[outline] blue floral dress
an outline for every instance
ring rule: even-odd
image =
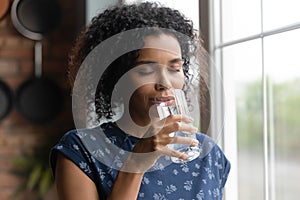
[[[160,157],[153,167],[145,173],[142,182],[138,195],[138,200],[194,200],[221,200],[224,186],[230,170],[230,164],[218,146],[207,136],[197,132],[197,138],[201,149],[201,153],[199,157],[193,161],[181,163],[173,163],[169,157],[165,156]],[[50,156],[50,161],[54,176],[57,157],[57,153],[61,153],[77,165],[96,185],[100,199],[106,199],[111,190],[119,170],[122,165],[124,159],[133,148],[139,139],[124,132],[117,127],[112,123],[106,123],[97,128],[80,130],[73,130],[64,135],[57,145],[53,147]]]

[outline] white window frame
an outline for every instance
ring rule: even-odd
[[[228,42],[222,42],[221,0],[213,0],[209,2],[209,48],[210,54],[217,68],[216,70],[222,76],[225,94],[226,94],[224,99],[220,95],[222,89],[215,81],[214,74],[211,74],[211,82],[213,90],[212,94],[214,102],[215,108],[211,108],[224,112],[225,119],[222,145],[225,153],[231,162],[231,172],[225,188],[225,199],[230,200],[238,200],[238,166],[237,158],[238,154],[237,145],[236,106],[235,99],[234,82],[228,78],[227,71],[223,71],[222,61],[223,57],[222,52],[222,48],[257,39],[261,39],[262,55],[262,85],[263,103],[262,101],[263,109],[263,119],[264,171],[264,200],[275,200],[275,173],[274,175],[275,162],[274,153],[275,155],[274,136],[272,121],[268,127],[268,117],[272,117],[272,108],[267,105],[273,102],[267,102],[267,83],[264,59],[264,38],[270,36],[289,31],[300,29],[300,23],[297,23],[271,30],[267,31],[262,31],[258,34],[249,36]],[[263,30],[263,0],[261,1],[261,30]],[[218,116],[213,116],[212,121],[217,120]]]

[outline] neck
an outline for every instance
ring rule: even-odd
[[[144,137],[146,132],[149,128],[150,123],[141,122],[134,120],[133,120],[128,112],[124,112],[123,116],[118,120],[116,121],[116,125],[122,130],[127,133],[133,136],[140,138]]]
[[[129,121],[127,117],[123,117],[116,121],[117,126],[126,133],[127,133],[135,137],[141,138],[145,136],[146,133],[149,128],[149,126],[141,126],[135,123],[134,121],[130,120]],[[131,119],[130,117],[129,119]]]

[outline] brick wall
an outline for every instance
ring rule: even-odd
[[[66,80],[67,60],[67,55],[71,47],[78,32],[82,27],[84,23],[85,8],[84,4],[85,0],[59,0],[62,10],[62,20],[60,26],[48,36],[42,40],[43,50],[43,76],[46,76],[59,85],[64,94],[64,108],[57,118],[47,124],[39,125],[33,124],[26,120],[14,107],[6,118],[0,121],[0,200],[23,199],[30,199],[29,194],[23,194],[16,198],[12,196],[21,181],[20,177],[16,176],[11,173],[13,159],[20,156],[25,152],[31,152],[35,146],[39,145],[43,139],[50,137],[58,137],[64,134],[68,130],[73,128],[70,99],[70,89],[67,84]],[[29,76],[33,75],[34,65],[34,41],[26,38],[17,32],[13,26],[8,12],[4,19],[0,21],[0,79],[4,81],[14,92]]]

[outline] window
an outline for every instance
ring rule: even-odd
[[[86,0],[86,24],[89,24],[92,18],[98,14],[102,12],[107,8],[116,4],[120,2],[120,0]]]
[[[300,159],[299,155],[300,149],[299,136],[300,128],[300,86],[300,62],[299,58],[300,34],[300,13],[297,9],[300,5],[299,0],[246,0],[242,1],[236,0],[216,0],[210,2],[210,47],[211,55],[214,60],[215,66],[223,80],[224,98],[215,98],[215,105],[220,105],[223,109],[225,117],[223,138],[225,152],[232,164],[232,170],[226,188],[226,199],[234,200],[238,199],[247,200],[253,199],[264,200],[290,200],[297,199],[300,194],[298,183],[300,179],[299,171],[300,167]],[[212,86],[214,82],[212,77]],[[219,88],[215,89],[220,92]]]

